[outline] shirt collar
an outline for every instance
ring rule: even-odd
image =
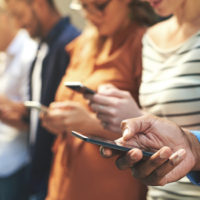
[[[15,55],[19,52],[22,47],[22,45],[24,38],[25,35],[29,35],[28,34],[25,30],[19,30],[18,32],[8,47],[6,51],[6,54],[9,56],[13,56]]]

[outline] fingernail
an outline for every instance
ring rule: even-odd
[[[126,139],[130,133],[130,132],[129,128],[126,128],[123,132],[123,138]]]
[[[182,161],[186,153],[187,152],[183,149],[181,149],[179,150],[170,157],[171,162],[172,160],[173,165],[176,165]]]
[[[165,148],[161,150],[160,154],[160,158],[163,159],[168,159],[170,155],[169,152],[169,150]]]

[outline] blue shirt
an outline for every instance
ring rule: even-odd
[[[62,77],[65,72],[70,60],[69,54],[67,54],[65,50],[65,46],[69,43],[81,33],[70,23],[69,17],[61,19],[52,29],[47,36],[48,37],[42,39],[41,43],[44,42],[48,45],[48,52],[43,61],[42,65],[41,80],[42,78],[41,99],[41,103],[47,106],[54,101],[55,94]],[[37,127],[36,134],[36,139],[35,143],[32,147],[32,162],[31,177],[32,193],[36,193],[44,189],[44,187],[47,187],[49,173],[52,161],[52,147],[54,140],[55,136],[42,127],[40,122]],[[35,60],[32,65],[32,68],[30,76],[30,95],[32,99],[31,82],[31,78],[35,63]]]
[[[200,185],[200,171],[191,171],[187,176],[193,184]],[[200,143],[200,131],[191,131],[191,133],[193,133],[197,138]]]

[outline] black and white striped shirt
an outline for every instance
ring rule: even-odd
[[[158,116],[167,118],[175,122],[179,125],[186,128],[200,130],[200,31],[199,31],[183,43],[171,49],[164,50],[158,47],[146,33],[143,39],[143,70],[142,81],[140,89],[140,102],[143,109]],[[193,185],[185,178],[178,182],[169,184],[163,187],[150,187],[148,195],[148,200],[156,199],[163,200],[169,199],[188,200],[200,199],[200,191],[198,186]]]

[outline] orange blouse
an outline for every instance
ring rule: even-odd
[[[63,135],[58,138],[55,145],[54,152],[55,155],[49,183],[48,195],[46,200],[142,200],[146,199],[146,187],[132,177],[130,170],[120,171],[115,165],[116,157],[112,159],[105,159],[100,156],[99,149],[97,146],[82,141],[68,134],[67,136]],[[140,82],[141,72],[141,40],[145,29],[135,25],[132,25],[124,32],[117,36],[117,43],[113,52],[106,58],[97,61],[94,56],[85,62],[81,57],[81,54],[90,42],[90,37],[83,34],[69,45],[67,48],[71,55],[71,61],[65,75],[62,80],[57,92],[56,101],[62,101],[69,100],[81,102],[91,113],[87,102],[82,95],[69,89],[64,86],[64,81],[80,81],[84,84],[92,89],[96,90],[100,84],[108,83],[112,83],[118,88],[130,91],[135,98],[138,99],[138,90]]]

